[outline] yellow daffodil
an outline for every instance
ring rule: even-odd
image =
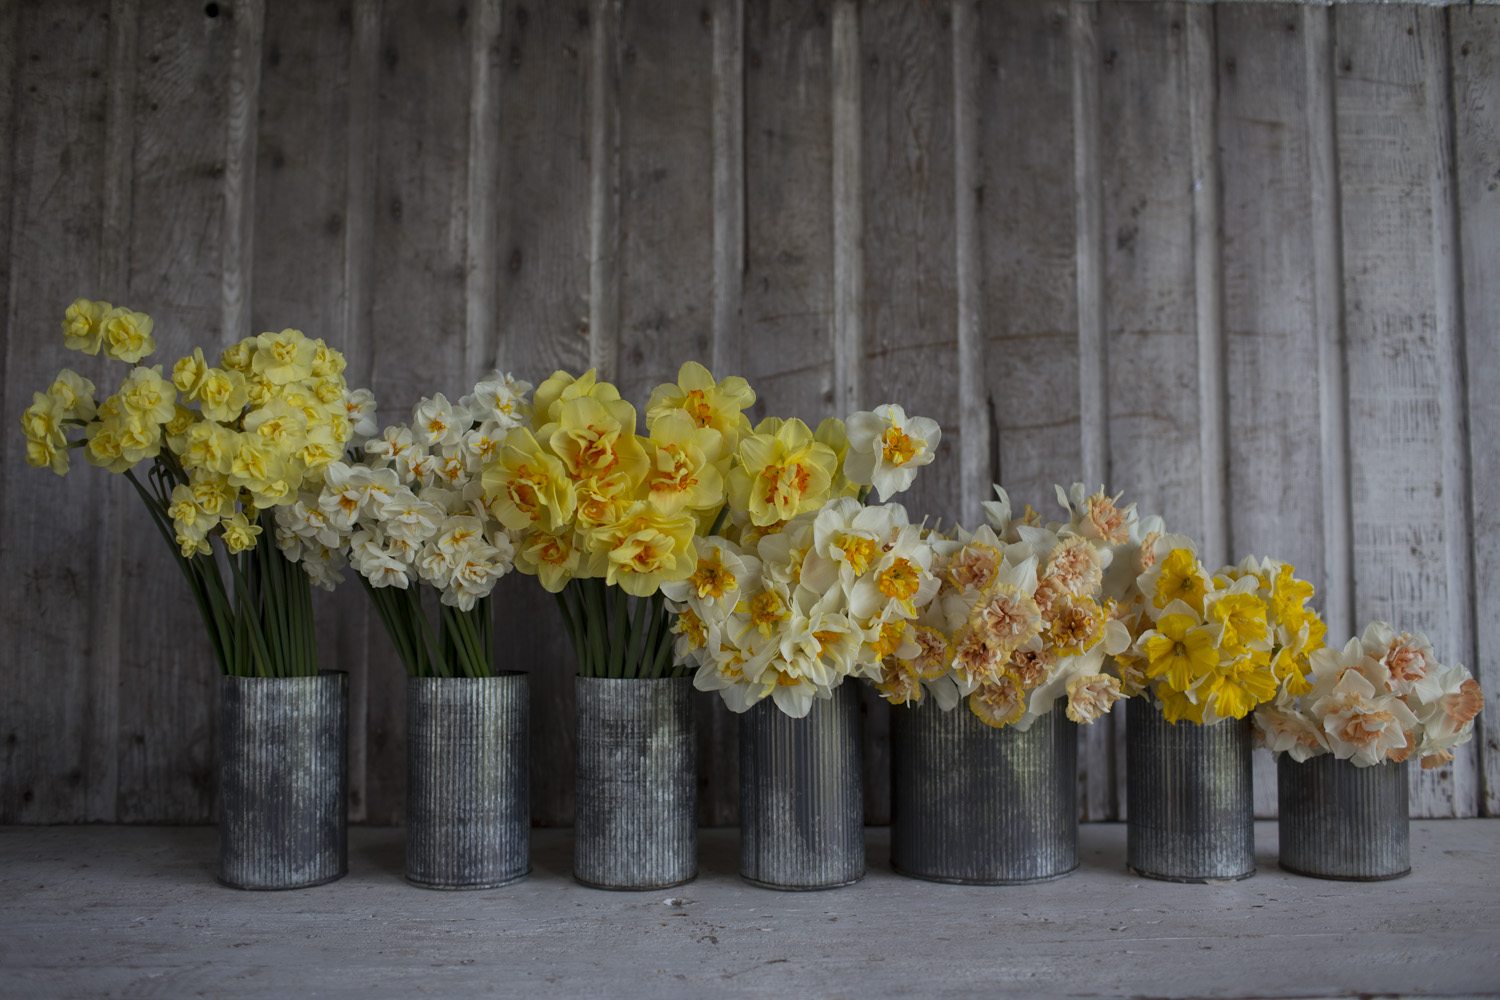
[[[586,396],[563,400],[558,407],[558,420],[543,429],[542,434],[552,453],[561,460],[570,477],[575,481],[623,476],[633,484],[642,481],[649,464],[645,448],[635,433],[635,410],[628,402],[621,400],[601,400]]]
[[[559,421],[561,404],[571,399],[591,398],[601,402],[613,402],[621,399],[618,388],[611,383],[598,381],[596,370],[591,369],[576,377],[565,371],[556,371],[537,388],[533,398],[533,413],[534,427],[539,432],[545,425]]]
[[[730,376],[718,381],[703,365],[689,360],[680,367],[676,383],[665,383],[654,388],[648,403],[646,413],[648,426],[653,427],[666,414],[678,412],[685,414],[696,427],[716,430],[731,451],[749,426],[744,411],[754,404],[757,396],[746,380],[738,376]]]
[[[104,314],[101,321],[103,346],[107,355],[115,360],[133,364],[154,351],[155,347],[153,336],[154,323],[149,315],[121,307],[114,307]]]
[[[175,412],[176,389],[162,377],[160,365],[149,368],[141,367],[134,368],[122,383],[116,395],[128,415],[149,423],[163,424],[172,419]]]
[[[497,462],[486,468],[481,477],[487,506],[508,530],[517,531],[533,528],[556,533],[573,519],[577,500],[574,486],[561,460],[544,449],[529,429],[517,428],[508,434]]]
[[[1158,692],[1162,705],[1163,717],[1168,723],[1175,724],[1183,720],[1202,725],[1205,721],[1206,703],[1193,701],[1189,695],[1167,688],[1161,688]]]
[[[1219,623],[1223,630],[1221,643],[1228,650],[1239,652],[1253,644],[1263,643],[1267,637],[1267,606],[1256,595],[1246,592],[1231,592],[1217,598],[1209,608],[1210,620]]]
[[[221,521],[221,527],[226,548],[231,553],[239,553],[255,547],[257,538],[263,529],[249,520],[243,511],[237,512]]]
[[[91,356],[98,355],[102,342],[104,317],[113,309],[110,303],[79,298],[67,307],[62,325],[65,347]]]
[[[1140,647],[1147,660],[1145,670],[1148,677],[1162,680],[1172,689],[1181,692],[1191,691],[1220,665],[1220,653],[1216,644],[1213,627],[1202,625],[1190,614],[1164,614],[1156,623],[1156,629],[1141,638]]]
[[[300,331],[292,329],[285,329],[278,333],[262,333],[255,338],[255,345],[250,362],[250,370],[270,385],[278,386],[310,377],[312,373],[312,366],[317,346]]]
[[[1250,653],[1220,667],[1201,692],[1198,700],[1206,701],[1219,717],[1239,719],[1244,718],[1256,705],[1274,699],[1279,689],[1279,684],[1271,668],[1269,652],[1251,651]]]
[[[1157,578],[1153,598],[1155,605],[1159,608],[1165,608],[1172,600],[1181,600],[1195,611],[1201,613],[1203,609],[1203,601],[1209,582],[1206,573],[1191,549],[1178,548],[1172,550],[1160,565],[1160,574]]]
[[[657,591],[662,583],[685,579],[692,574],[696,564],[696,555],[693,544],[695,521],[686,514],[666,515],[654,510],[649,503],[638,502],[629,509],[621,520],[603,531],[607,559],[606,583],[618,586],[627,593],[639,597],[649,596]]]
[[[228,371],[234,371],[246,376],[252,369],[252,360],[258,343],[254,336],[240,341],[224,349],[220,358],[220,367]]]
[[[713,427],[700,427],[683,411],[666,412],[652,423],[650,437],[650,465],[645,484],[649,501],[662,513],[673,514],[683,510],[717,509],[723,505],[725,496],[723,476],[716,464],[723,455],[723,437]]]
[[[88,379],[69,369],[64,368],[58,373],[46,394],[56,402],[58,410],[63,419],[81,420],[86,421],[91,420],[97,411],[94,398],[95,388],[94,383]]]
[[[212,421],[199,421],[188,428],[184,438],[184,445],[179,456],[184,467],[189,470],[199,470],[223,476],[229,474],[238,445],[238,435],[230,429]]]
[[[740,465],[731,471],[728,481],[730,501],[733,509],[747,514],[752,525],[765,526],[789,519],[804,511],[816,509],[829,498],[837,460],[832,448],[815,440],[807,425],[799,419],[780,422],[770,434],[758,431],[741,439],[738,450]]]

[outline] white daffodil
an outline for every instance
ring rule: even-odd
[[[434,536],[444,518],[444,510],[439,506],[419,497],[406,487],[400,487],[378,508],[377,515],[386,535],[419,545]]]
[[[376,436],[379,432],[376,401],[373,392],[369,389],[362,388],[347,392],[344,397],[345,412],[352,431],[350,442],[351,447],[358,447]]]
[[[884,404],[872,410],[852,414],[846,421],[849,450],[844,462],[844,473],[851,483],[874,488],[883,502],[911,487],[918,469],[932,462],[941,436],[939,425],[928,417],[909,417],[898,404]]]
[[[528,423],[530,419],[530,409],[526,399],[533,387],[530,383],[514,378],[511,374],[492,371],[478,382],[471,393],[461,398],[459,405],[477,422],[492,424],[503,432]]]
[[[1323,753],[1329,752],[1329,745],[1323,731],[1309,718],[1293,706],[1268,703],[1257,707],[1253,716],[1257,737],[1261,744],[1273,753],[1288,753],[1294,761],[1301,762]]]
[[[415,439],[429,448],[435,448],[458,444],[473,422],[472,418],[462,405],[454,406],[441,392],[420,401],[413,410],[411,425]]]

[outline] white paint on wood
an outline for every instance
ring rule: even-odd
[[[590,219],[589,364],[600,370],[601,377],[613,378],[619,366],[619,251],[620,245],[619,128],[618,97],[620,69],[618,40],[620,0],[595,0],[592,10],[593,27],[590,95]]]
[[[711,366],[717,378],[741,368],[744,347],[741,339],[745,258],[745,143],[744,40],[745,15],[743,0],[716,0],[713,15],[713,239],[714,261]]]
[[[870,874],[855,886],[811,896],[773,895],[738,879],[735,831],[703,830],[699,878],[688,886],[652,892],[605,893],[571,882],[567,831],[537,831],[533,837],[534,870],[527,879],[498,891],[447,893],[415,889],[401,880],[403,832],[389,829],[351,830],[350,875],[331,885],[287,893],[229,893],[212,882],[213,831],[203,828],[8,830],[0,835],[0,954],[8,991],[20,996],[369,996],[519,994],[540,997],[856,996],[873,1000],[936,996],[1033,997],[1042,994],[1175,997],[1492,995],[1500,974],[1493,936],[1500,913],[1500,821],[1414,822],[1413,873],[1391,886],[1323,881],[1279,871],[1275,823],[1256,824],[1259,873],[1248,881],[1212,886],[1184,886],[1133,877],[1124,870],[1125,830],[1116,824],[1085,824],[1080,831],[1081,869],[1056,882],[1018,887],[947,886],[901,877],[889,870],[889,831],[867,830]]]
[[[1199,441],[1203,520],[1200,553],[1209,565],[1222,565],[1233,557],[1229,544],[1232,536],[1228,493],[1229,461],[1227,414],[1229,405],[1223,306],[1223,280],[1220,173],[1217,119],[1218,105],[1214,12],[1209,6],[1191,6],[1186,9],[1188,114],[1191,148],[1193,226],[1193,272],[1198,361]]]
[[[1092,7],[1076,3],[1070,8],[1072,44],[1077,309],[1079,377],[1079,417],[1082,440],[1081,473],[1086,484],[1111,485],[1109,459],[1108,388],[1107,379],[1108,351],[1105,330],[1104,249],[1100,148],[1100,53],[1097,35],[1098,12]]]
[[[1470,522],[1463,532],[1473,543],[1471,610],[1475,624],[1475,649],[1472,667],[1487,695],[1489,707],[1477,721],[1481,764],[1480,813],[1500,816],[1500,654],[1500,450],[1494,443],[1500,440],[1500,272],[1495,265],[1500,259],[1500,82],[1500,7],[1449,12],[1456,174],[1461,282],[1466,354],[1460,372],[1466,377],[1467,425],[1470,471]]]
[[[981,51],[980,13],[974,0],[953,0],[951,13],[953,114],[955,267],[958,373],[958,406],[960,436],[957,515],[966,526],[982,522],[981,503],[991,495],[990,489],[995,477],[991,423],[985,388],[985,339],[980,195],[984,177],[980,161]]]
[[[256,147],[265,11],[263,0],[244,0],[233,7],[227,93],[228,100],[225,131],[224,208],[221,278],[225,340],[236,341],[251,335],[251,301],[254,285],[253,279]]]
[[[1336,127],[1334,68],[1335,53],[1329,11],[1308,9],[1301,12],[1306,58],[1306,126],[1310,208],[1314,318],[1318,347],[1319,420],[1321,448],[1321,501],[1324,573],[1321,600],[1331,642],[1353,633],[1356,588],[1353,566],[1352,515],[1348,419],[1347,350],[1344,326],[1343,236]]]
[[[834,273],[834,413],[846,414],[864,405],[862,379],[864,355],[863,315],[864,301],[862,141],[860,9],[853,0],[834,0],[832,27],[832,174]]]
[[[497,162],[499,154],[498,67],[500,48],[501,0],[477,0],[468,12],[470,65],[466,218],[467,222],[465,272],[466,337],[464,348],[464,385],[468,385],[496,365],[492,353],[496,308],[498,255],[495,200],[497,195]]]
[[[1448,20],[1442,11],[1422,11],[1418,21],[1424,78],[1425,118],[1431,123],[1433,139],[1430,159],[1433,289],[1433,314],[1439,342],[1434,358],[1439,398],[1441,462],[1441,501],[1446,570],[1446,661],[1476,662],[1470,496],[1471,486],[1467,431],[1466,329],[1461,288],[1453,113],[1449,84],[1450,62]],[[1457,750],[1451,793],[1456,815],[1476,815],[1479,798],[1479,746],[1470,744]]]

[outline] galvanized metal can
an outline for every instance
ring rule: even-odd
[[[894,743],[892,865],[899,873],[928,880],[962,884],[1021,884],[1056,879],[1078,868],[1077,726],[1066,718],[1064,699],[1023,732],[986,726],[964,704],[945,712],[929,697],[919,704],[892,709]]]
[[[1355,881],[1374,881],[1398,878],[1410,873],[1409,826],[1409,789],[1406,763],[1387,762],[1363,768],[1325,753],[1299,764],[1283,753],[1278,760],[1278,814],[1280,867],[1290,872],[1319,878]]]
[[[1206,882],[1247,878],[1255,872],[1250,720],[1226,720],[1206,727],[1189,722],[1167,723],[1158,707],[1145,698],[1130,698],[1127,711],[1128,868],[1143,876],[1176,882]]]
[[[832,888],[856,882],[866,874],[860,748],[860,708],[857,683],[847,682],[835,689],[831,700],[816,699],[807,718],[790,719],[768,699],[755,705],[740,718],[741,876],[755,884],[780,890],[810,890]]]
[[[343,672],[324,672],[315,677],[265,678],[223,676],[218,687],[217,766],[219,833],[217,880],[233,888],[256,890],[298,889],[334,881],[347,873],[347,749],[348,677]]]
[[[525,673],[508,673],[485,678],[407,678],[407,803],[406,878],[417,886],[440,889],[478,889],[500,887],[529,873],[529,684]]]
[[[574,878],[587,886],[618,890],[656,889],[680,884],[694,878],[697,870],[696,759],[691,678],[617,679],[578,677],[577,682],[577,775],[574,862]]]

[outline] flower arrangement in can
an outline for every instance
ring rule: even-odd
[[[490,597],[497,582],[513,568],[514,548],[508,531],[486,508],[481,474],[498,453],[505,435],[528,420],[530,384],[495,370],[479,380],[469,393],[452,403],[440,392],[417,402],[407,423],[390,425],[376,436],[373,398],[361,397],[359,435],[363,450],[330,465],[319,490],[278,511],[277,540],[284,553],[318,580],[328,578],[345,562],[354,567],[411,677],[486,677],[495,675]]]
[[[985,502],[986,525],[931,536],[941,591],[915,626],[917,656],[894,655],[885,659],[877,689],[893,704],[914,704],[931,695],[943,710],[952,710],[961,702],[987,726],[1024,731],[1066,697],[1068,719],[1088,725],[1107,713],[1122,694],[1119,680],[1105,670],[1105,655],[1125,650],[1129,633],[1115,613],[1115,601],[1105,596],[1106,574],[1114,562],[1115,546],[1128,544],[1135,521],[1134,507],[1121,509],[1101,493],[1091,508],[1077,486],[1078,508],[1069,505],[1069,494],[1057,490],[1069,519],[1045,524],[1029,504],[1021,517],[1013,517],[1010,496],[997,484],[995,500]]]
[[[933,570],[935,554],[926,528],[910,521],[903,506],[885,501],[909,488],[919,470],[932,461],[942,433],[934,420],[908,416],[899,405],[887,404],[842,420],[830,418],[813,431],[799,420],[766,419],[742,437],[729,479],[729,502],[713,533],[695,539],[691,572],[663,586],[673,618],[671,629],[677,659],[693,666],[695,687],[718,692],[730,709],[739,713],[768,698],[786,715],[800,719],[848,679],[879,680],[882,661],[895,654],[920,655],[918,620],[941,586]],[[883,502],[866,504],[871,491]]]
[[[1312,652],[1310,675],[1304,684],[1255,709],[1254,720],[1258,742],[1276,754],[1287,754],[1298,763],[1326,753],[1363,767],[1418,758],[1424,770],[1440,767],[1454,760],[1453,749],[1472,739],[1474,721],[1484,704],[1479,684],[1462,664],[1441,664],[1425,634],[1398,630],[1387,621],[1371,621],[1360,636],[1350,639],[1341,649],[1323,648]]]
[[[308,577],[292,569],[274,545],[258,544],[277,510],[296,502],[300,490],[315,488],[353,434],[344,358],[337,350],[294,329],[263,333],[228,346],[212,364],[200,347],[178,360],[167,375],[161,365],[138,364],[155,351],[155,321],[146,313],[100,301],[80,299],[68,306],[61,326],[67,348],[133,366],[113,393],[96,402],[94,382],[65,368],[46,391],[37,393],[21,417],[29,464],[66,475],[72,449],[79,449],[90,464],[124,475],[139,496],[155,529],[170,547],[200,611],[220,670],[234,676],[304,676],[318,673]]]
[[[1244,719],[1259,705],[1307,690],[1310,656],[1324,646],[1326,627],[1317,611],[1307,603],[1315,596],[1312,584],[1296,576],[1292,565],[1274,559],[1252,557],[1209,574],[1189,538],[1161,533],[1141,552],[1142,571],[1136,580],[1135,612],[1126,620],[1134,639],[1128,651],[1116,657],[1127,694],[1155,699],[1167,721],[1212,725],[1226,719]]]

